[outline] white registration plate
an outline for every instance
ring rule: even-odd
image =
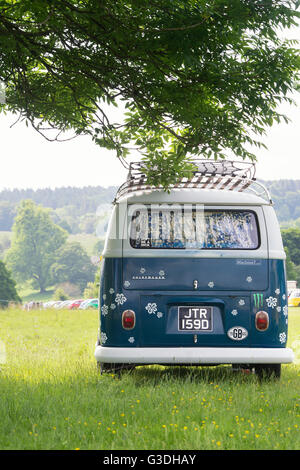
[[[212,331],[213,327],[213,317],[212,313],[213,311],[213,307],[207,306],[178,306],[178,331]]]

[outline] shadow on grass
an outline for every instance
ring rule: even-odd
[[[198,367],[188,366],[157,366],[139,366],[132,370],[128,371],[124,371],[120,373],[119,377],[125,377],[127,374],[134,381],[136,386],[141,386],[150,382],[154,385],[175,381],[182,384],[196,382],[208,383],[225,382],[252,382],[257,380],[257,377],[248,370],[234,370],[231,365],[225,366]]]

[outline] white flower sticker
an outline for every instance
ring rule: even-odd
[[[245,304],[245,300],[244,299],[240,299],[238,303],[240,306],[244,306]]]
[[[102,332],[101,331],[100,338],[101,344],[105,344],[108,338],[107,337],[106,333]]]
[[[250,276],[249,275],[246,279],[247,282],[250,283],[252,282],[252,277]]]
[[[165,271],[164,270],[160,270],[159,272],[159,276],[164,276],[165,275]]]
[[[110,288],[109,291],[110,294],[114,294],[115,290],[112,288]]]
[[[134,343],[135,340],[134,337],[130,337],[128,340],[131,344]]]
[[[106,300],[106,294],[103,294],[102,298],[104,299],[102,300]]]
[[[231,312],[232,315],[236,316],[238,313],[239,312],[235,309],[234,308]]]
[[[164,315],[163,314],[162,312],[157,312],[157,317],[160,318]]]
[[[281,312],[281,306],[277,306],[276,308],[277,312]]]
[[[284,293],[282,296],[283,301],[284,300],[286,300],[286,295]]]
[[[150,314],[156,313],[157,311],[157,304],[155,303],[148,303],[145,308],[148,312]]]
[[[285,305],[282,310],[283,310],[284,317],[285,316],[289,315],[288,314],[288,307],[289,306]]]
[[[116,306],[113,302],[110,306],[111,310],[113,310],[117,307]]]
[[[125,297],[123,293],[119,294],[116,294],[115,301],[118,305],[122,305],[126,302],[127,298]]]
[[[280,290],[278,287],[275,291],[275,294],[278,295],[280,294]]]
[[[211,281],[208,283],[208,287],[211,288],[215,287],[214,286],[214,282],[212,281]]]
[[[124,282],[124,286],[127,287],[131,286],[130,285],[130,281],[126,280]]]
[[[108,306],[104,304],[101,308],[101,311],[104,316],[106,316],[108,313]]]
[[[140,268],[140,273],[143,274],[145,273],[146,269],[143,267]]]
[[[286,342],[286,334],[287,333],[283,332],[279,334],[279,340],[281,344]]]
[[[273,308],[275,308],[277,304],[277,298],[270,296],[270,297],[266,299],[266,300],[268,307]]]

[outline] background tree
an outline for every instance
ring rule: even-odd
[[[296,265],[298,266],[295,266],[295,272],[296,276],[294,277],[296,278],[292,279],[297,281],[298,288],[300,285],[300,265]]]
[[[8,250],[11,244],[11,242],[9,237],[5,232],[5,234],[1,236],[0,241],[0,259],[3,259],[4,257],[5,251]]]
[[[69,297],[68,296],[61,287],[58,287],[55,291],[53,295],[53,300],[59,301],[63,301],[68,300]]]
[[[281,230],[282,237],[284,246],[288,248],[289,254],[291,259],[294,264],[299,265],[300,265],[300,229],[294,228],[288,228],[290,229],[285,229]]]
[[[11,229],[15,215],[16,215],[15,208],[13,203],[8,201],[4,200],[0,201],[0,229],[4,231],[7,231],[12,230]]]
[[[289,94],[294,88],[299,76],[299,55],[292,41],[282,41],[277,34],[281,29],[297,25],[299,0],[240,0],[207,2],[203,0],[152,0],[148,2],[137,0],[0,0],[0,79],[6,84],[6,102],[1,108],[19,113],[19,118],[31,122],[35,129],[50,139],[61,140],[64,131],[74,129],[74,136],[82,134],[90,135],[99,146],[115,150],[121,160],[133,146],[144,156],[148,182],[166,187],[191,169],[187,159],[188,154],[218,157],[229,150],[241,158],[256,158],[248,147],[261,145],[260,138],[267,127],[286,118],[275,109],[283,101],[290,101]],[[120,106],[126,113],[125,119],[116,118],[108,105]],[[45,127],[59,130],[55,137],[45,133]]]
[[[88,299],[89,298],[98,298],[99,296],[100,275],[100,270],[98,269],[95,275],[95,277],[94,282],[89,282],[86,287],[84,291],[84,298]]]
[[[52,281],[50,274],[50,268],[55,259],[55,252],[59,248],[66,242],[67,234],[64,230],[53,223],[48,210],[38,206],[32,200],[25,200],[19,205],[17,215],[12,230],[12,242],[11,247],[6,253],[6,258],[7,264],[18,282],[22,282],[27,280],[31,280],[34,286],[39,288],[40,292],[44,292],[47,286],[51,285]]]
[[[286,246],[285,248],[286,258],[286,272],[287,280],[297,280],[297,275],[296,266],[291,259],[290,255],[289,250]]]
[[[0,260],[0,308],[6,307],[10,301],[20,302],[21,300],[16,290],[16,283],[12,278],[10,273],[7,269],[4,263]]]
[[[57,285],[57,289],[61,289],[65,294],[68,298],[73,299],[78,299],[81,295],[81,291],[79,287],[78,286],[67,281],[65,282],[63,282]]]
[[[52,277],[55,282],[61,282],[68,281],[80,287],[81,292],[87,284],[94,279],[96,268],[91,262],[90,259],[82,247],[79,242],[69,242],[59,248],[56,252],[56,261],[51,268],[51,273]]]

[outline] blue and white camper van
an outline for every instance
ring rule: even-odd
[[[293,362],[293,351],[287,348],[288,314],[285,269],[285,256],[278,222],[267,189],[255,180],[255,168],[253,164],[229,161],[213,162],[198,160],[192,179],[184,179],[173,186],[169,192],[148,186],[141,163],[131,163],[128,178],[116,195],[104,249],[100,286],[100,327],[95,356],[103,371],[149,364],[178,365],[205,365],[230,364],[253,369],[259,375],[280,376],[281,364]]]

